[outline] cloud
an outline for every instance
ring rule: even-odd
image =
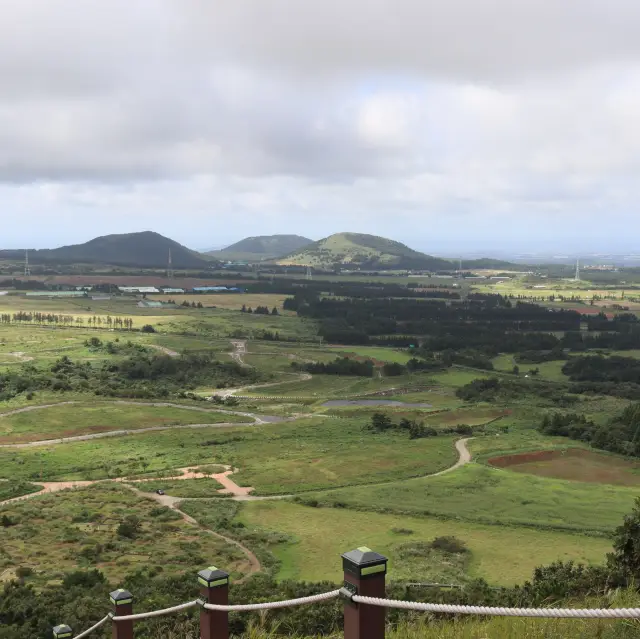
[[[214,2],[207,0],[24,0],[4,4],[0,33],[0,210],[20,207],[36,220],[80,218],[88,209],[109,214],[105,219],[83,221],[83,234],[110,227],[166,225],[167,233],[179,226],[174,214],[201,224],[240,215],[264,232],[277,228],[321,236],[346,227],[414,236],[415,227],[436,229],[445,238],[452,218],[473,220],[462,231],[479,234],[485,218],[510,220],[516,234],[515,215],[532,220],[560,214],[573,221],[608,214],[609,220],[628,221],[640,192],[635,177],[640,167],[640,38],[640,4],[626,0],[518,0],[349,0],[289,0]]]

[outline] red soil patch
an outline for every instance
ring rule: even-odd
[[[611,455],[607,455],[584,449],[571,448],[563,450],[548,450],[496,457],[489,460],[490,465],[499,468],[508,469],[514,472],[529,474],[545,477],[585,482],[629,486],[640,486],[640,463]]]
[[[503,468],[535,462],[542,462],[549,461],[560,458],[563,458],[568,455],[578,455],[589,452],[581,449],[565,449],[563,450],[545,450],[497,457],[489,459],[488,463],[492,466],[499,468]]]

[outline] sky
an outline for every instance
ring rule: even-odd
[[[0,0],[0,248],[44,248],[86,241],[98,235],[154,230],[196,249],[218,248],[250,235],[294,233],[318,239],[343,230],[382,235],[435,255],[455,255],[469,251],[636,252],[640,182],[640,2],[631,0],[134,0]]]

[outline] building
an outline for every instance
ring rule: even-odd
[[[94,295],[90,298],[94,301],[106,301],[111,300],[111,296],[109,295]]]
[[[162,291],[165,294],[183,294],[185,293],[185,289],[181,288],[163,288]]]
[[[142,308],[162,308],[165,306],[162,302],[149,300],[141,300],[137,303],[137,307]]]
[[[130,294],[134,294],[138,293],[143,294],[156,294],[160,293],[160,290],[154,287],[137,286],[139,287],[118,287],[118,289],[121,293]]]
[[[38,297],[42,298],[47,297],[55,298],[64,297],[77,297],[75,298],[83,297],[87,297],[86,292],[84,291],[31,291],[26,293],[26,297]]]

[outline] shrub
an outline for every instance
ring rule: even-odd
[[[118,536],[133,539],[139,534],[142,528],[142,524],[139,518],[134,515],[129,515],[120,523],[116,531]]]
[[[462,554],[468,552],[468,549],[463,541],[453,536],[443,536],[435,538],[430,544],[430,547],[435,550],[451,554]]]
[[[147,333],[156,333],[156,331],[154,327],[152,325],[148,324],[146,325],[144,325],[141,329],[142,332]]]

